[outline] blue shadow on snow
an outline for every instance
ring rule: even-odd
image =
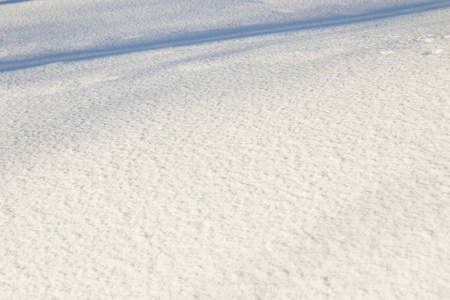
[[[5,1],[0,1],[0,5],[13,4],[11,3],[27,2],[32,0],[7,0]]]
[[[31,57],[18,60],[0,61],[0,72],[5,72],[35,67],[49,64],[57,62],[65,62],[85,60],[151,50],[196,45],[207,43],[252,37],[257,36],[298,31],[360,23],[378,20],[405,15],[418,13],[450,7],[450,0],[441,0],[439,1],[431,1],[423,3],[399,6],[383,9],[378,9],[360,14],[345,16],[335,16],[327,18],[318,18],[305,20],[249,25],[233,28],[219,29],[187,33],[180,36],[168,37],[164,39],[145,41],[129,44],[108,46],[56,53],[51,53],[44,55]]]

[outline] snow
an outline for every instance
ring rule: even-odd
[[[0,1],[0,299],[340,299],[357,298],[445,299],[450,297],[450,137],[450,1],[304,0],[240,0],[184,1],[158,0]]]

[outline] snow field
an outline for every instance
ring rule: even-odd
[[[214,36],[191,44],[171,38],[173,46],[144,50],[152,44],[143,41],[150,35],[154,41],[227,26],[237,27],[262,22],[271,16],[268,23],[306,15],[317,18],[337,13],[360,14],[381,7],[377,2],[336,1],[334,6],[325,2],[261,1],[224,1],[182,3],[162,1],[137,1],[29,1],[0,5],[9,14],[0,24],[6,40],[0,64],[0,221],[4,239],[0,248],[0,298],[9,299],[149,299],[240,299],[393,298],[444,299],[450,295],[449,226],[449,106],[450,29],[448,8],[352,24],[212,41]],[[143,46],[123,41],[134,34]],[[148,6],[153,15],[134,17]],[[443,6],[449,1],[423,2]],[[397,1],[395,5],[411,5],[409,1]]]

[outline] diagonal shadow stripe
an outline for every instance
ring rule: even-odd
[[[38,56],[31,56],[25,59],[0,61],[0,72],[4,72],[35,67],[58,62],[64,62],[85,60],[127,54],[137,52],[195,45],[213,42],[217,42],[266,35],[299,31],[313,29],[346,25],[372,21],[435,10],[449,8],[450,6],[450,0],[442,0],[438,1],[433,1],[417,4],[399,6],[383,9],[377,9],[365,13],[347,16],[337,16],[325,18],[318,18],[306,20],[240,26],[235,28],[219,29],[187,33],[181,36],[175,36],[164,39],[136,42],[136,43],[89,48],[73,51],[51,53]]]
[[[0,5],[13,4],[11,3],[27,2],[31,0],[7,0],[5,1],[0,1]]]

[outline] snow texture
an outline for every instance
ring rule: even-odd
[[[450,299],[450,1],[364,0],[151,0],[0,0],[0,299]]]

